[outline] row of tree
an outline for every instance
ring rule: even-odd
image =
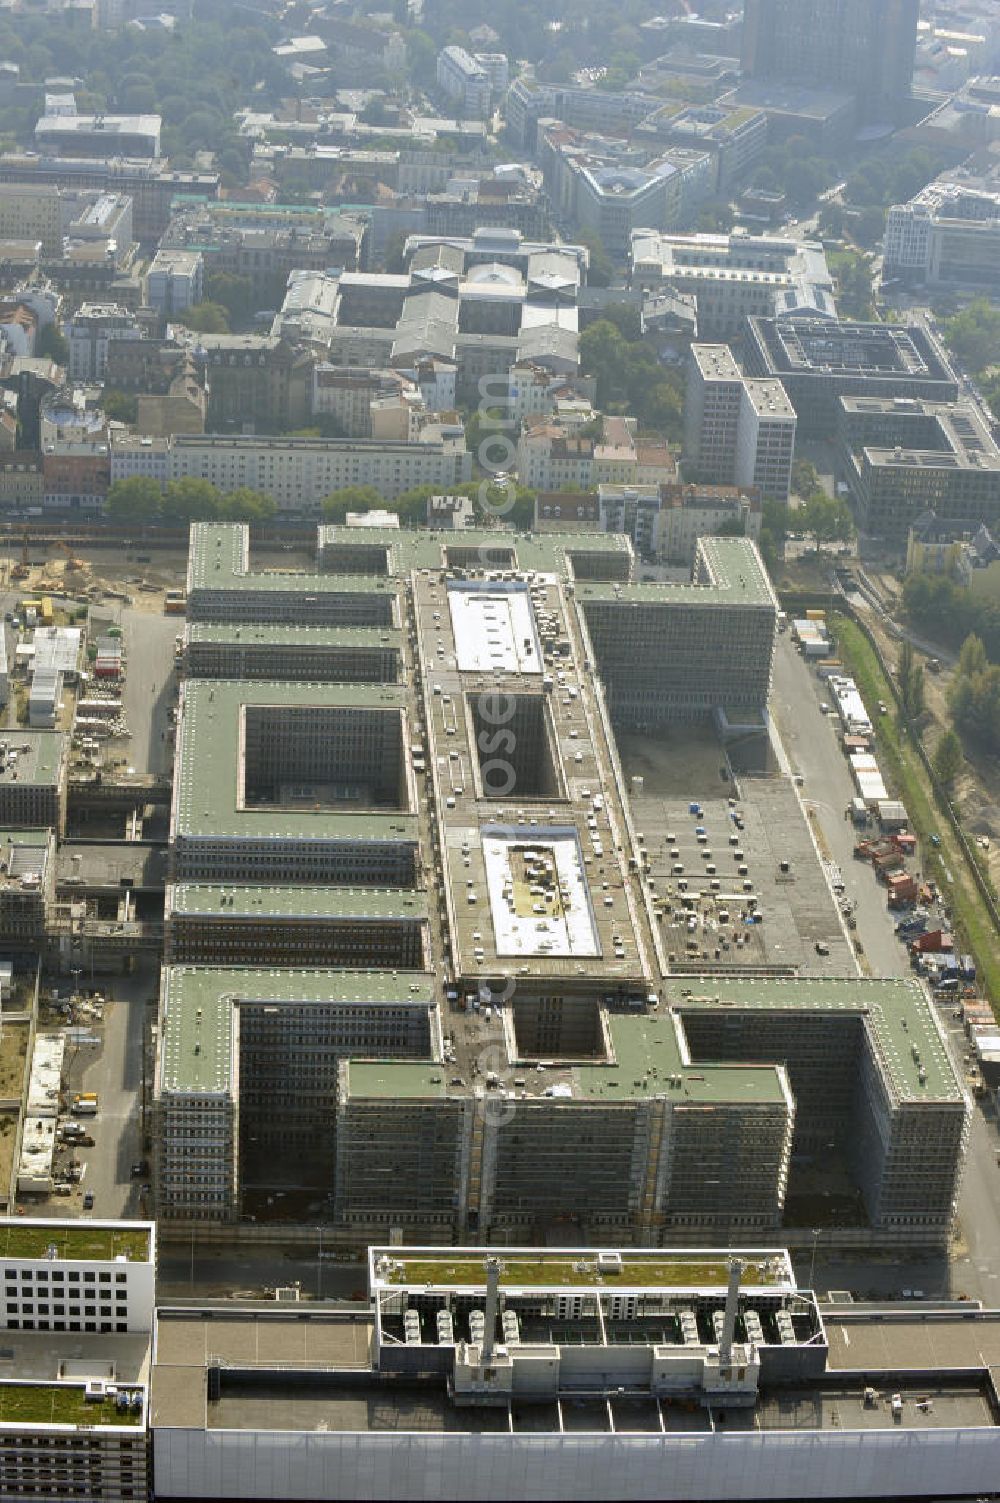
[[[184,525],[194,521],[230,521],[257,522],[269,520],[277,513],[274,499],[265,494],[245,487],[224,494],[209,481],[191,477],[173,481],[161,490],[159,483],[149,477],[134,477],[114,482],[108,492],[105,509],[108,516],[131,526],[154,525]]]

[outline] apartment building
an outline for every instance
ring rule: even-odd
[[[747,183],[767,144],[767,118],[764,110],[716,103],[693,105],[669,103],[647,116],[638,130],[640,135],[650,134],[668,143],[710,151],[714,162],[713,191],[719,197],[729,198]]]
[[[145,327],[125,308],[115,304],[83,303],[66,325],[66,334],[69,350],[68,372],[71,380],[102,383],[105,378],[109,344],[117,338],[137,339],[142,337]]]
[[[883,242],[883,276],[885,280],[898,279],[909,285],[995,292],[1000,284],[1000,174],[974,175],[961,168],[945,174],[929,184],[906,203],[889,208]]]
[[[795,412],[779,380],[746,378],[740,372],[728,345],[691,345],[685,400],[685,431],[683,461],[686,477],[704,484],[751,486],[759,491],[763,499],[788,502],[797,420]]]
[[[758,540],[761,526],[761,496],[758,488],[669,482],[649,485],[600,485],[595,505],[587,508],[581,527],[628,534],[640,557],[674,565],[693,566],[700,537],[724,533]],[[536,524],[559,530],[558,519],[548,520],[547,514],[555,511],[556,498],[540,496],[536,505]],[[563,519],[572,514],[572,498],[560,498]]]
[[[905,398],[843,397],[839,403],[837,439],[839,464],[855,504],[859,527],[866,533],[902,545],[912,525],[921,514],[931,509],[941,520],[995,527],[1000,519],[1000,450],[978,411],[968,403],[945,404]]]
[[[835,438],[841,397],[914,398],[940,403],[954,402],[958,396],[958,383],[939,340],[922,325],[843,323],[803,315],[783,319],[750,317],[746,324],[743,350],[746,370],[750,376],[780,380],[797,415],[801,436]]]
[[[336,268],[358,271],[368,263],[371,220],[365,215],[345,210],[329,210],[291,224],[277,213],[260,214],[260,206],[221,201],[218,205],[211,202],[182,207],[173,217],[160,239],[160,250],[194,250],[202,255],[205,275],[224,273],[248,277],[254,296],[276,307],[291,272],[323,272]]]
[[[694,296],[697,306],[699,335],[703,339],[726,340],[742,334],[747,317],[783,320],[799,315],[819,320],[836,320],[832,280],[822,247],[817,243],[735,231],[731,234],[665,234],[636,229],[629,247],[630,286],[652,292],[669,289]]]
[[[224,437],[216,435],[179,435],[170,446],[169,473],[171,480],[192,476],[208,480],[225,493],[246,485],[272,496],[280,513],[318,516],[325,496],[348,486],[374,486],[388,499],[424,484],[446,492],[472,479],[472,458],[467,449],[462,425],[457,423],[424,422],[414,443],[376,439],[340,440]]]
[[[372,438],[372,407],[375,402],[405,398],[413,400],[419,397],[419,389],[415,382],[401,372],[387,369],[380,370],[362,366],[340,366],[321,361],[313,368],[312,415],[330,418],[337,424],[345,438]]]
[[[63,233],[60,189],[54,185],[23,183],[1,183],[0,188],[0,240],[41,241],[43,255],[49,257],[61,257]]]
[[[0,1407],[4,1419],[0,1461],[0,1490],[4,1497],[55,1500],[69,1496],[100,1497],[112,1503],[141,1503],[149,1494],[149,1367],[152,1339],[156,1227],[145,1222],[67,1221],[24,1218],[7,1224],[0,1236],[0,1270],[4,1291],[0,1320],[10,1365],[0,1382]]]

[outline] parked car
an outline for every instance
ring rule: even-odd
[[[94,1208],[94,1192],[88,1191],[84,1193],[83,1202],[83,1210],[89,1210]]]

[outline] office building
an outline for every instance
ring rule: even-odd
[[[711,485],[733,485],[754,487],[764,499],[788,502],[797,417],[779,380],[743,377],[728,346],[695,344],[691,348],[685,403],[684,471],[688,479]]]
[[[437,58],[436,71],[438,87],[446,98],[453,103],[458,113],[483,118],[490,114],[494,93],[494,86],[490,71],[476,58],[459,46],[449,45],[440,51]]]
[[[55,881],[55,832],[50,829],[6,830],[0,837],[2,864],[0,871],[0,940],[10,953],[37,953],[37,947],[43,943],[54,897]]]
[[[154,1302],[155,1228],[152,1223],[24,1219],[7,1222],[0,1234],[0,1268],[5,1292],[0,1321],[9,1364],[0,1382],[0,1413],[3,1423],[0,1450],[0,1492],[4,1497],[54,1500],[69,1496],[106,1499],[110,1503],[140,1503],[149,1496],[149,1384]]]
[[[797,316],[783,320],[751,317],[747,322],[744,344],[745,367],[749,375],[780,380],[796,412],[801,436],[834,439],[838,423],[840,397],[917,398],[939,403],[955,402],[959,385],[939,341],[922,325],[843,323]]]
[[[843,90],[855,96],[863,119],[880,122],[893,119],[895,110],[910,94],[917,45],[918,0],[745,0],[741,61],[744,78],[774,80]]]
[[[801,316],[834,321],[836,316],[831,277],[821,245],[737,231],[728,235],[702,234],[654,234],[641,229],[632,234],[630,250],[630,286],[649,292],[672,290],[696,297],[699,336],[704,339],[728,339],[741,335],[748,316],[781,320]]]
[[[397,628],[352,626],[343,628],[296,624],[253,624],[245,620],[236,625],[191,621],[184,632],[184,666],[190,677],[245,679],[280,679],[313,682],[397,682],[401,672],[401,634]]]
[[[714,161],[713,194],[728,199],[747,183],[767,144],[767,118],[764,110],[716,103],[698,105],[666,104],[645,119],[639,129],[640,137],[648,134],[669,143],[709,151]]]
[[[972,176],[962,169],[939,177],[904,204],[889,208],[883,244],[883,280],[897,279],[906,284],[960,290],[995,292],[1000,285],[1000,174]]]
[[[942,522],[961,523],[974,529],[983,524],[995,528],[1000,519],[1000,450],[979,413],[969,404],[941,404],[913,399],[841,398],[839,405],[838,463],[852,494],[859,526],[864,533],[903,545],[912,526],[921,513],[931,509]]]
[[[371,222],[366,214],[331,208],[300,219],[282,216],[280,205],[268,205],[269,213],[262,212],[260,205],[223,201],[184,205],[171,219],[160,239],[160,250],[186,250],[200,252],[206,277],[220,272],[249,278],[253,295],[263,307],[277,307],[292,272],[324,272],[338,269],[359,270],[368,264]]]
[[[34,140],[39,152],[50,155],[65,154],[72,157],[112,156],[146,158],[160,158],[161,117],[157,115],[84,115],[74,114],[41,115],[34,127]]]

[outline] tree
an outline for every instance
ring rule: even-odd
[[[981,638],[974,634],[970,634],[963,643],[960,651],[958,663],[958,675],[969,678],[986,670],[988,665],[985,647]]]
[[[791,474],[791,487],[793,492],[804,500],[817,491],[821,489],[820,479],[816,468],[810,461],[803,459],[798,459],[793,462]]]
[[[854,535],[854,525],[850,510],[842,498],[830,498],[821,490],[816,490],[808,498],[797,514],[806,535],[814,538],[815,550],[818,554],[824,542],[847,541]]]
[[[340,489],[328,495],[322,502],[322,509],[325,520],[332,523],[344,523],[348,511],[364,511],[376,508],[384,508],[385,502],[380,492],[371,485],[358,485]]]
[[[146,524],[156,522],[160,517],[162,502],[161,488],[156,481],[148,477],[137,476],[128,479],[115,481],[109,489],[105,503],[105,514],[111,518],[131,524]]]
[[[218,517],[220,512],[220,492],[211,482],[195,477],[188,477],[168,483],[161,507],[164,517],[173,522],[188,523],[193,521],[212,520]]]
[[[912,721],[923,713],[925,692],[923,669],[916,661],[912,644],[908,639],[904,639],[901,648],[898,669],[900,696],[904,716]]]
[[[964,759],[960,738],[954,728],[948,728],[941,737],[934,752],[931,764],[935,777],[945,789],[950,790],[962,767]]]
[[[194,331],[206,333],[227,333],[229,329],[227,310],[221,304],[208,301],[203,301],[173,316],[174,321]]]
[[[102,404],[105,414],[109,420],[132,424],[137,421],[138,409],[138,399],[136,395],[115,390],[109,390],[104,393]]]
[[[384,256],[384,266],[387,273],[397,275],[402,274],[405,270],[404,250],[405,246],[405,237],[400,231],[390,237],[386,245]]]
[[[247,322],[255,311],[252,281],[249,277],[225,272],[209,274],[205,282],[206,301],[197,306],[203,308],[209,304],[216,304],[224,308],[230,324],[239,325]],[[204,328],[202,332],[224,332]]]
[[[944,337],[949,347],[966,367],[977,373],[987,367],[995,360],[1000,349],[1000,309],[984,298],[976,298],[962,311],[944,322]]]
[[[69,355],[69,349],[68,342],[56,324],[52,323],[43,326],[40,331],[35,342],[35,355],[40,358],[47,358],[64,367],[68,365]]]
[[[269,520],[276,514],[276,504],[271,496],[247,487],[240,487],[219,497],[217,514],[222,520],[249,522]]]

